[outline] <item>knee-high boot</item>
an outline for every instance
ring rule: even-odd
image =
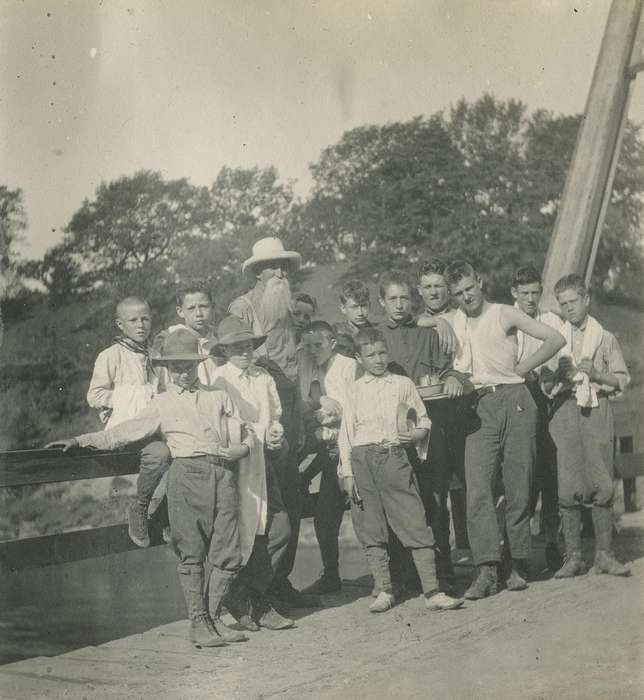
[[[626,576],[630,574],[630,569],[617,561],[612,552],[613,511],[612,507],[598,506],[593,506],[592,511],[593,526],[595,531],[596,545],[596,550],[593,571],[595,573],[604,573],[616,576]]]
[[[209,647],[225,645],[225,641],[217,634],[212,626],[205,607],[203,590],[204,586],[204,574],[202,568],[187,568],[181,567],[179,571],[179,579],[186,602],[190,623],[190,640],[196,647]]]
[[[586,573],[586,568],[581,555],[581,510],[578,506],[573,508],[562,508],[561,513],[562,523],[565,545],[564,563],[559,570],[555,572],[554,578],[565,578],[577,576]]]
[[[221,620],[220,615],[223,600],[228,593],[236,572],[226,571],[213,567],[210,576],[208,587],[208,606],[211,620],[217,634],[226,642],[238,642],[247,641],[248,637],[241,632],[231,629]]]

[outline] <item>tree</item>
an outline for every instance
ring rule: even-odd
[[[337,145],[326,148],[317,163],[311,166],[314,183],[313,195],[308,203],[306,220],[314,245],[323,253],[352,257],[369,250],[403,254],[429,242],[439,243],[452,216],[461,204],[463,197],[462,177],[463,171],[462,162],[440,118],[435,116],[428,119],[418,117],[408,122],[356,128],[346,133]]]
[[[296,229],[296,207],[291,182],[281,183],[276,168],[231,168],[224,166],[204,197],[203,207],[206,212],[202,218],[202,226],[182,238],[180,253],[176,257],[173,269],[177,278],[200,277],[210,280],[217,306],[222,312],[226,309],[229,302],[242,288],[244,283],[240,275],[241,262],[247,258],[254,241],[266,236],[277,236],[288,242],[291,235]]]
[[[321,258],[346,257],[355,263],[353,272],[368,273],[393,265],[407,266],[428,255],[454,259],[461,256],[471,261],[487,277],[488,293],[497,298],[507,297],[513,270],[522,263],[543,266],[577,132],[580,116],[556,116],[542,110],[528,116],[526,105],[514,100],[503,101],[487,95],[472,103],[462,100],[446,113],[383,126],[364,126],[345,133],[338,144],[326,148],[311,169],[314,180],[313,194],[305,206],[303,234]],[[595,270],[599,287],[608,283],[622,289],[627,278],[636,279],[642,268],[641,220],[644,203],[644,148],[639,129],[628,124]]]
[[[57,304],[72,295],[85,294],[100,286],[114,298],[138,293],[160,308],[170,306],[174,283],[180,279],[203,277],[211,282],[218,305],[225,308],[242,281],[239,270],[254,241],[263,236],[274,235],[287,237],[292,228],[294,198],[290,183],[282,184],[275,168],[236,169],[223,167],[210,188],[194,186],[185,179],[165,181],[159,172],[142,171],[99,186],[93,199],[84,201],[66,227],[63,241],[49,250],[41,259],[24,265],[25,272],[41,281],[49,291],[51,303]]]
[[[15,246],[20,240],[27,225],[27,219],[24,206],[22,189],[11,190],[6,186],[0,184],[0,299],[3,295],[12,296],[17,292],[20,286],[19,281],[17,257]]]

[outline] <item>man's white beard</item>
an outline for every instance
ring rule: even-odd
[[[274,328],[290,312],[291,296],[289,281],[285,278],[272,277],[266,284],[259,309],[265,333]]]

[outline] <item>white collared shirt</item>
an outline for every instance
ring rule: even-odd
[[[274,380],[270,374],[262,368],[252,365],[244,371],[228,362],[214,370],[212,377],[212,386],[227,393],[238,410],[240,418],[244,421],[252,423],[261,428],[257,433],[260,440],[265,441],[265,433],[272,423],[280,420],[282,412],[281,404]]]
[[[352,475],[351,460],[351,449],[356,446],[370,444],[399,445],[399,433],[397,425],[398,406],[403,402],[416,411],[418,428],[431,429],[431,422],[414,384],[408,377],[387,373],[380,376],[365,374],[356,380],[344,406],[343,416],[338,443],[340,454],[340,476],[348,476]]]

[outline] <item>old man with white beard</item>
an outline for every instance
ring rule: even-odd
[[[319,598],[302,594],[293,587],[288,578],[293,568],[297,546],[302,505],[297,458],[299,424],[296,346],[296,331],[291,312],[291,294],[288,276],[301,266],[301,255],[294,251],[285,250],[280,238],[266,237],[253,244],[251,257],[242,263],[242,272],[253,286],[250,291],[234,300],[229,307],[229,313],[238,316],[251,326],[255,336],[266,336],[266,342],[258,351],[256,363],[270,372],[275,381],[282,406],[282,422],[289,448],[279,459],[267,452],[268,468],[273,470],[278,481],[284,506],[288,514],[292,532],[288,548],[275,570],[271,593],[278,601],[293,607],[308,607],[320,605]],[[268,532],[268,547],[271,554],[271,536]]]

